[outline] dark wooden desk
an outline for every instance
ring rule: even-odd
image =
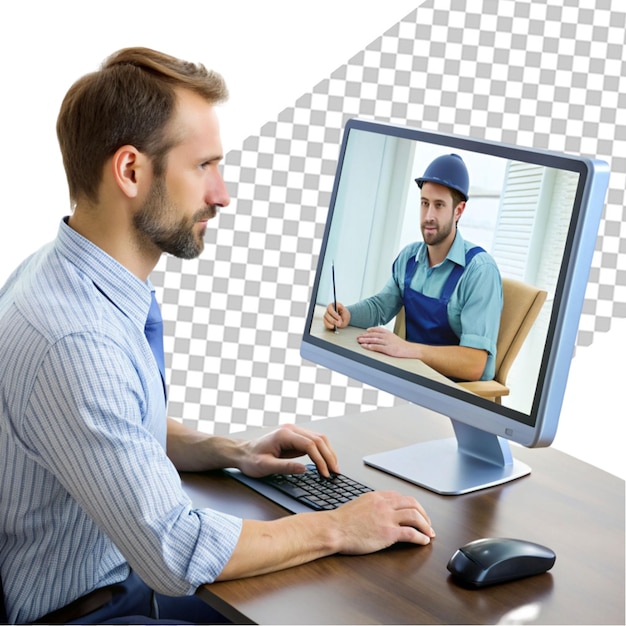
[[[357,557],[335,556],[273,574],[205,586],[199,593],[204,599],[238,623],[282,624],[461,624],[529,623],[552,624],[625,624],[625,481],[553,449],[512,448],[515,456],[532,466],[532,474],[509,484],[461,496],[440,496],[363,465],[363,455],[431,438],[451,436],[452,430],[446,419],[406,406],[311,423],[313,428],[328,435],[339,455],[342,471],[379,489],[392,488],[416,496],[426,507],[438,536],[429,547],[399,546],[375,554]],[[480,590],[466,590],[453,583],[445,567],[450,556],[460,546],[478,537],[499,536],[527,539],[549,546],[558,554],[554,567],[546,574]],[[245,517],[269,520],[286,514],[284,510],[220,473],[201,475],[183,474],[184,484],[197,506],[210,506]],[[256,436],[261,430],[250,430],[244,436]]]

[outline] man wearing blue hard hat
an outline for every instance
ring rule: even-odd
[[[502,284],[499,270],[494,260],[485,250],[463,239],[458,229],[458,222],[464,212],[469,192],[469,174],[461,157],[456,154],[444,154],[433,160],[416,182],[421,191],[420,224],[423,240],[408,245],[399,254],[394,262],[391,277],[378,294],[349,306],[331,303],[327,308],[324,317],[325,326],[330,329],[350,325],[366,329],[358,338],[360,345],[366,349],[397,357],[419,359],[445,376],[457,380],[491,380],[495,372],[496,344],[502,307]],[[404,306],[406,325],[406,340],[383,327],[399,313]]]

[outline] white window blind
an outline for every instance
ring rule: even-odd
[[[503,275],[523,281],[527,279],[526,274],[537,209],[541,192],[544,172],[544,168],[517,162],[509,162],[507,166],[496,231],[493,246],[493,255],[497,262]]]
[[[549,299],[552,297],[561,266],[578,180],[578,174],[519,162],[508,162],[493,248],[493,254],[503,275],[533,284],[548,291]]]

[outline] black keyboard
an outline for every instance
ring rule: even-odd
[[[295,513],[314,510],[332,510],[364,493],[373,491],[372,488],[342,474],[334,475],[327,479],[319,474],[314,464],[308,464],[305,474],[292,474],[286,475],[276,474],[261,478],[251,478],[236,470],[226,470],[231,476],[280,505]]]

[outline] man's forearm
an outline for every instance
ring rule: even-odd
[[[236,460],[243,456],[243,448],[244,442],[225,437],[205,434],[187,427],[172,418],[168,418],[167,439],[167,455],[179,471],[205,471],[227,467],[236,466]]]
[[[483,350],[461,346],[430,346],[422,344],[414,344],[417,351],[417,357],[425,363],[445,376],[461,380],[473,381],[480,380],[486,364],[487,352]]]
[[[361,496],[331,511],[304,513],[284,517],[271,521],[244,520],[238,543],[228,562],[216,580],[224,580],[266,573],[298,565],[325,556],[337,553],[356,555],[377,551],[398,542],[410,542],[426,546],[435,535],[426,512],[415,499],[395,492],[374,491]]]
[[[309,562],[318,558],[338,552],[341,532],[331,516],[325,513],[307,513],[291,516],[270,522],[253,520],[244,520],[241,535],[234,553],[217,580],[228,580],[267,573]]]

